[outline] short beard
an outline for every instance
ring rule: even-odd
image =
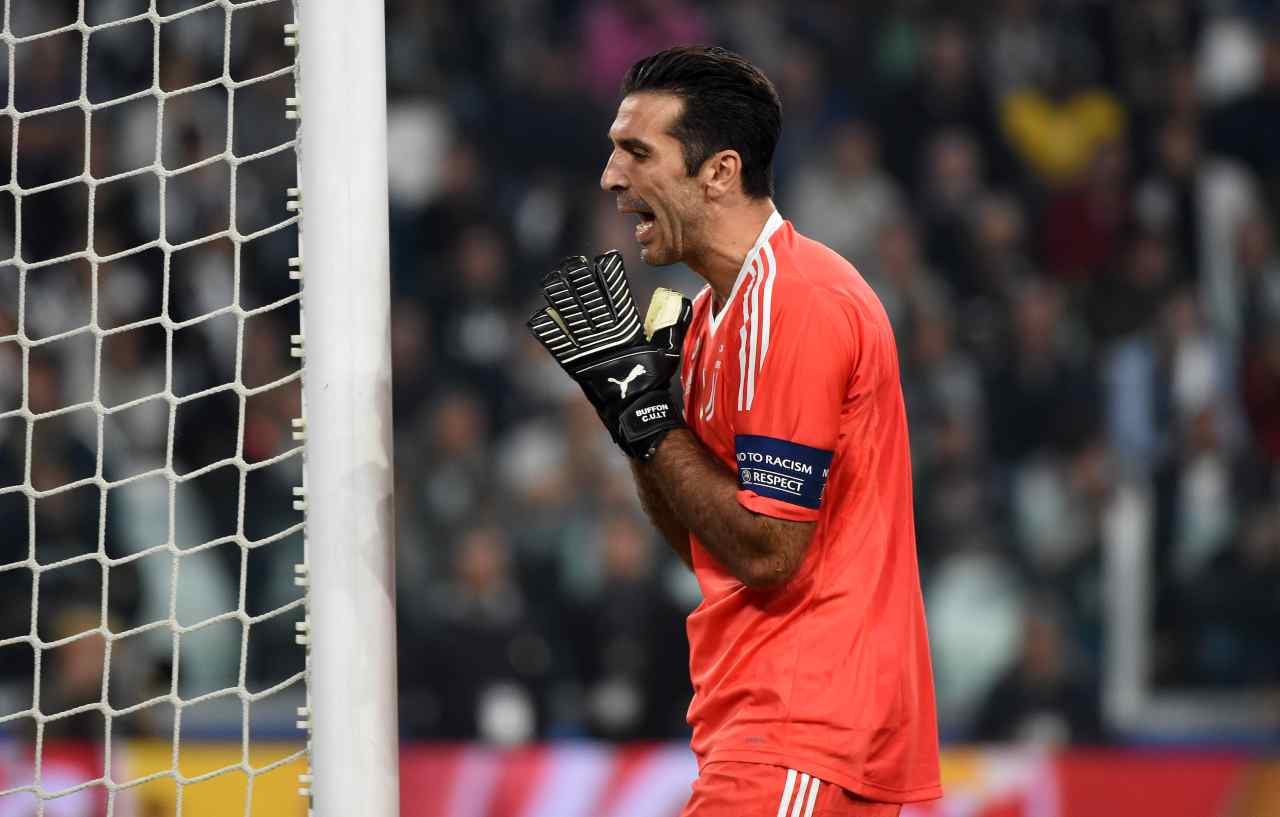
[[[656,256],[646,247],[641,247],[640,258],[646,264],[653,267],[663,267],[687,261],[695,251],[699,243],[698,239],[704,219],[698,218],[695,213],[694,217],[682,219],[680,233],[682,252],[677,252],[674,245],[674,241],[665,245],[662,249],[663,255]]]
[[[669,266],[676,263],[681,259],[677,257],[672,253],[672,257],[666,257],[660,256],[655,258],[647,247],[642,247],[640,251],[640,259],[647,265],[654,267],[662,267]]]

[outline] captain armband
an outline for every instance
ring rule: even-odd
[[[834,452],[770,437],[755,435],[735,435],[735,448],[739,488],[772,499],[811,509],[819,509],[821,502]]]

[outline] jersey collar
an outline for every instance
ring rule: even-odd
[[[714,312],[714,290],[710,294],[711,302],[708,307],[710,333],[714,335],[723,316],[734,301],[743,282],[748,277],[748,273],[764,245],[783,224],[783,219],[779,212],[775,209],[767,220],[751,249],[747,254],[728,296],[718,312]]]

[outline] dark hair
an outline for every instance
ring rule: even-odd
[[[622,82],[622,96],[640,92],[663,92],[675,95],[684,101],[684,110],[670,132],[680,141],[688,175],[695,175],[707,159],[720,150],[735,149],[742,158],[742,187],[745,194],[755,199],[773,195],[772,159],[781,132],[781,103],[774,85],[761,71],[739,55],[720,47],[684,46],[668,49],[638,61],[629,69]]]

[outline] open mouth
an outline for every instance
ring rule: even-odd
[[[656,217],[652,212],[642,211],[637,211],[640,220],[634,233],[638,242],[643,243],[652,233],[656,225]]]

